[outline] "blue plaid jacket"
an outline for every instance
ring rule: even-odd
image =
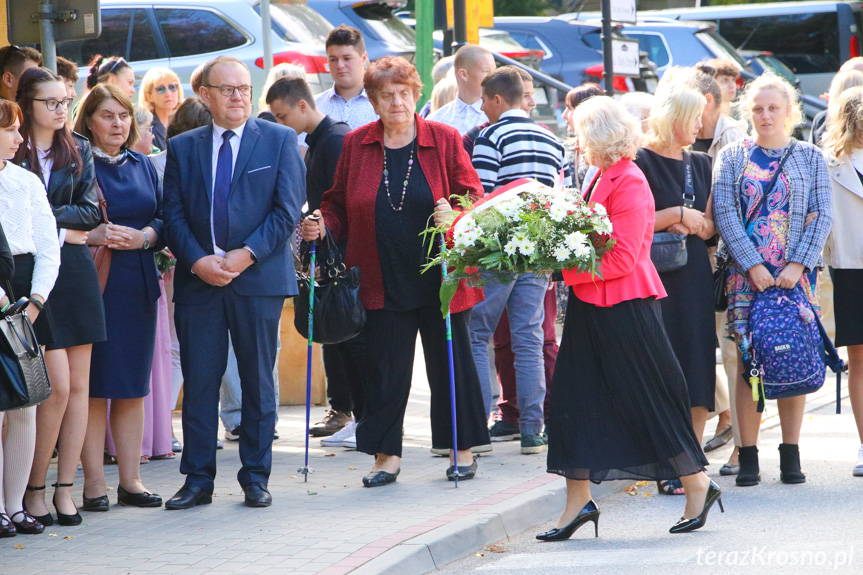
[[[785,261],[801,263],[809,270],[822,266],[821,253],[832,226],[833,213],[831,185],[826,165],[820,150],[811,144],[799,141],[783,166],[783,174],[791,193],[791,208]],[[740,204],[740,185],[752,148],[756,145],[752,139],[748,138],[728,145],[721,150],[714,165],[712,190],[715,222],[720,238],[717,260],[734,263],[744,271],[764,262],[746,232]],[[818,216],[810,225],[804,228],[806,214],[817,211]]]

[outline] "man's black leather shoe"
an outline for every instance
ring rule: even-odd
[[[189,509],[199,505],[208,504],[212,503],[212,494],[204,491],[200,487],[187,483],[171,498],[165,504],[165,509],[171,510],[184,509]]]
[[[245,505],[249,507],[269,507],[272,503],[272,497],[267,488],[263,483],[253,483],[243,487],[245,494]]]

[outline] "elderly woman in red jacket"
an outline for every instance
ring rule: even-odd
[[[663,326],[658,299],[667,295],[649,256],[654,226],[654,199],[643,172],[632,162],[640,139],[640,125],[612,98],[591,98],[576,109],[574,121],[579,146],[590,164],[600,171],[585,188],[585,200],[604,205],[609,215],[616,244],[603,258],[600,277],[567,269],[562,275],[572,289],[553,381],[548,424],[548,471],[567,477],[567,504],[555,528],[536,537],[544,541],[565,540],[586,522],[593,522],[598,536],[599,510],[591,498],[589,481],[645,479],[664,480],[680,477],[687,493],[683,517],[670,529],[673,534],[701,528],[713,503],[720,499],[720,489],[703,473],[707,462],[693,430],[686,381]]]
[[[380,119],[346,134],[332,189],[324,193],[321,209],[303,222],[302,238],[310,242],[329,233],[337,243],[347,237],[346,261],[362,269],[360,295],[368,313],[364,333],[367,342],[366,405],[357,428],[357,450],[376,456],[374,466],[362,481],[367,488],[393,483],[401,469],[403,420],[410,390],[417,331],[421,337],[431,395],[432,448],[445,449],[453,446],[446,333],[439,300],[441,271],[420,272],[428,257],[428,240],[419,235],[433,219],[439,224],[449,221],[452,213],[451,196],[482,195],[482,186],[462,145],[458,131],[443,124],[425,121],[414,113],[422,84],[414,66],[398,56],[376,60],[365,73],[364,84],[370,100]],[[468,309],[483,299],[482,290],[460,287],[451,303],[458,433],[458,470],[451,464],[446,474],[448,478],[472,479],[477,469],[470,448],[489,443],[480,384],[470,347]]]

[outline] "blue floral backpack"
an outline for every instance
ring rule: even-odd
[[[748,382],[752,388],[754,401],[758,401],[758,411],[763,411],[764,399],[778,399],[813,393],[823,386],[828,365],[837,375],[837,414],[841,408],[841,372],[845,366],[801,289],[797,286],[789,291],[775,286],[757,294],[750,310],[747,337],[741,347],[745,367],[749,375]]]

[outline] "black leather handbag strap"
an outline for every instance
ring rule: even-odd
[[[689,209],[693,208],[695,200],[694,182],[691,163],[691,154],[686,151],[683,152],[684,174],[683,206]]]

